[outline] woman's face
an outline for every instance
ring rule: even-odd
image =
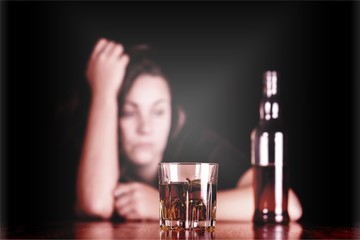
[[[137,165],[144,165],[161,162],[164,151],[166,147],[171,125],[171,98],[168,84],[161,76],[144,75],[140,75],[134,82],[128,94],[125,98],[123,110],[120,119],[121,139],[125,153],[131,162]]]

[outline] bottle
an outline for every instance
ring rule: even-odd
[[[288,224],[289,218],[287,209],[288,203],[289,179],[288,164],[285,158],[285,135],[281,121],[281,108],[279,96],[279,86],[278,75],[276,71],[268,71],[264,73],[263,82],[263,93],[259,108],[260,112],[260,118],[258,126],[251,132],[251,161],[254,174],[253,184],[254,190],[255,210],[253,218],[253,222],[257,224],[275,223]]]

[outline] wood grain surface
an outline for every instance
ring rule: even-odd
[[[94,239],[194,239],[288,239],[302,239],[306,238],[313,239],[360,239],[360,226],[352,227],[304,226],[298,223],[291,223],[287,226],[277,225],[273,225],[255,226],[251,223],[237,222],[217,222],[214,232],[188,231],[166,231],[159,229],[159,222],[150,222],[146,221],[138,222],[125,222],[119,223],[111,222],[91,221],[89,222],[67,222],[40,224],[36,224],[19,226],[1,226],[0,238],[5,239]]]

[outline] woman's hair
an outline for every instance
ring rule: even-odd
[[[132,47],[126,52],[129,56],[130,60],[126,69],[126,72],[124,77],[123,86],[122,86],[118,96],[118,107],[119,105],[118,113],[120,118],[122,116],[125,99],[136,79],[143,75],[160,76],[167,82],[169,89],[171,97],[172,117],[172,122],[171,126],[170,135],[174,132],[175,127],[177,126],[178,114],[178,105],[174,93],[171,82],[166,73],[165,66],[161,59],[156,50],[147,44],[140,44]]]

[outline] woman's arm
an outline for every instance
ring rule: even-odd
[[[247,221],[251,221],[253,216],[254,210],[254,194],[253,190],[252,181],[253,174],[250,168],[243,176],[239,181],[237,188],[229,190],[219,191],[217,198],[217,220],[228,220]],[[295,221],[299,220],[302,215],[302,209],[301,204],[295,193],[290,189],[289,193],[288,208],[289,216],[291,221]]]
[[[128,62],[128,56],[123,54],[123,47],[119,44],[103,39],[100,39],[96,45],[90,58],[87,71],[87,77],[91,87],[92,95],[85,137],[78,171],[77,186],[77,205],[80,211],[86,215],[94,217],[98,217],[106,219],[112,216],[114,208],[114,202],[113,191],[119,178],[118,147],[118,129],[117,122],[118,116],[117,95],[123,80],[126,66]]]

